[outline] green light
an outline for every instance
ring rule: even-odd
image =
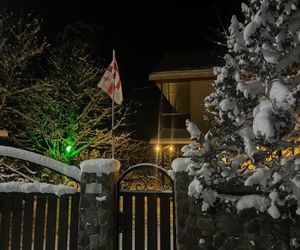
[[[66,147],[66,151],[68,152],[72,152],[71,151],[73,147],[70,145]]]

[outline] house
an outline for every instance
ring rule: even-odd
[[[174,152],[182,146],[191,142],[189,138],[190,136],[186,130],[185,125],[186,119],[189,119],[197,124],[201,131],[205,133],[209,128],[209,123],[204,120],[205,111],[204,102],[204,98],[211,93],[213,88],[211,84],[215,78],[213,71],[213,66],[217,65],[218,61],[217,56],[207,52],[200,52],[196,53],[177,53],[164,56],[157,67],[149,76],[149,80],[154,81],[161,93],[161,98],[157,132],[157,136],[151,138],[150,143],[156,147],[157,151],[162,151],[168,148],[170,153]],[[162,159],[165,154],[162,152]]]

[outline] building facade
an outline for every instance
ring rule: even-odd
[[[157,68],[149,76],[149,80],[153,81],[159,89],[161,93],[160,109],[156,136],[151,138],[150,142],[157,151],[158,157],[157,157],[164,167],[169,167],[171,160],[179,155],[182,146],[191,142],[189,138],[190,136],[186,130],[185,125],[186,119],[189,119],[198,125],[199,129],[204,133],[208,131],[210,124],[205,118],[205,113],[204,98],[210,94],[213,90],[212,83],[215,78],[213,71],[213,67],[214,63],[211,63],[212,57],[206,60],[208,56],[203,53],[177,53],[179,54],[168,55],[164,57]],[[206,66],[202,66],[206,63]]]

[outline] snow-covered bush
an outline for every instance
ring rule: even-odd
[[[215,68],[216,79],[213,84],[215,90],[205,100],[205,106],[213,118],[212,128],[206,135],[202,135],[192,122],[187,121],[187,128],[196,143],[183,147],[183,156],[191,158],[186,167],[188,174],[194,176],[189,188],[190,195],[203,201],[202,209],[205,210],[221,201],[232,201],[237,211],[252,207],[261,212],[267,211],[273,218],[283,217],[292,207],[296,207],[296,213],[300,216],[300,156],[285,153],[287,148],[292,152],[297,145],[292,135],[298,135],[299,131],[294,130],[295,126],[295,116],[299,103],[300,81],[300,13],[298,0],[251,0],[248,4],[242,3],[242,10],[245,18],[244,22],[240,22],[233,15],[227,36],[227,52],[224,66]],[[244,196],[229,197],[222,193],[222,187],[227,184],[253,188],[256,194]]]

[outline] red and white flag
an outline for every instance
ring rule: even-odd
[[[121,83],[118,67],[115,57],[113,55],[113,59],[111,63],[108,67],[102,78],[98,84],[97,86],[101,88],[104,91],[118,104],[122,104],[123,100],[122,88]]]

